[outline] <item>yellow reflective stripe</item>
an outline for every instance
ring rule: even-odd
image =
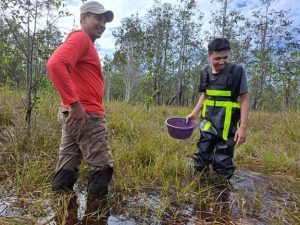
[[[230,102],[224,101],[226,102],[222,101],[216,101],[215,107],[216,106],[227,107],[236,108],[240,108],[240,104],[235,102]]]
[[[205,100],[203,104],[202,115],[203,118],[205,118],[206,114],[206,107],[207,109],[206,105],[207,107],[206,101],[208,100]]]
[[[204,102],[203,106],[203,110],[205,108],[206,110],[206,106],[214,106],[227,107],[240,108],[240,104],[235,102],[225,101],[217,101],[206,99]]]
[[[205,124],[205,125],[203,129],[203,131],[207,131],[211,126],[211,122],[209,121],[208,120]]]
[[[225,118],[223,130],[223,134],[222,135],[224,140],[228,140],[228,134],[231,122],[232,107],[226,107]]]
[[[231,95],[231,91],[225,90],[206,90],[206,94],[210,96],[215,96],[230,97]]]
[[[231,122],[232,107],[233,108],[240,108],[240,104],[235,102],[225,101],[217,101],[206,99],[203,104],[203,110],[202,115],[204,118],[206,114],[206,110],[207,106],[225,107],[226,109],[225,114],[225,118],[223,131],[222,136],[224,140],[228,140],[228,134]]]

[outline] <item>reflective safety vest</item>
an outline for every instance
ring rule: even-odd
[[[234,64],[228,63],[223,71],[216,76],[222,76],[215,80],[209,80],[209,72],[210,66],[206,66],[200,73],[200,91],[206,93],[206,98],[203,103],[202,114],[202,118],[206,119],[206,122],[204,126],[203,131],[209,131],[212,125],[217,132],[218,136],[219,136],[224,140],[228,140],[228,137],[233,137],[239,125],[240,115],[240,105],[237,101],[239,94],[240,85],[241,77],[241,67]]]

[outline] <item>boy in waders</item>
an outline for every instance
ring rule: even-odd
[[[198,150],[193,156],[193,161],[195,172],[207,171],[211,165],[221,179],[230,179],[234,173],[235,167],[233,163],[234,149],[246,141],[246,132],[249,110],[249,100],[246,76],[242,66],[230,63],[229,64],[230,42],[225,38],[214,38],[208,45],[208,58],[212,65],[207,65],[200,71],[200,82],[199,91],[201,94],[197,104],[191,113],[185,118],[196,120],[201,110],[200,133],[200,138],[197,144]],[[240,103],[238,101],[239,97]]]

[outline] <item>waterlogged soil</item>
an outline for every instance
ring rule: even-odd
[[[24,206],[21,207],[17,199],[13,197],[13,191],[1,192],[2,196],[0,199],[0,224],[10,224],[1,221],[15,221],[20,220],[24,222],[18,224],[92,224],[110,225],[155,224],[186,224],[190,225],[211,224],[235,224],[246,225],[251,224],[255,225],[276,224],[297,224],[300,220],[300,210],[296,200],[293,194],[284,189],[285,185],[276,185],[279,183],[269,176],[249,171],[250,170],[242,169],[237,171],[230,181],[230,184],[216,184],[212,186],[202,183],[199,187],[200,196],[196,191],[193,200],[178,203],[172,196],[164,196],[161,191],[152,191],[139,193],[138,195],[126,198],[121,196],[110,196],[106,199],[88,200],[85,187],[78,183],[75,188],[75,195],[69,199],[69,203],[67,217],[62,221],[59,220],[55,210],[51,205],[50,201],[46,200],[40,204],[44,211],[39,215],[35,215],[37,221],[31,222],[28,210]]]

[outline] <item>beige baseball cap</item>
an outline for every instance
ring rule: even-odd
[[[110,10],[105,10],[103,5],[97,1],[87,1],[89,2],[85,2],[80,8],[80,13],[83,14],[87,13],[102,14],[106,17],[106,22],[111,22],[113,20],[114,16],[113,12]]]

